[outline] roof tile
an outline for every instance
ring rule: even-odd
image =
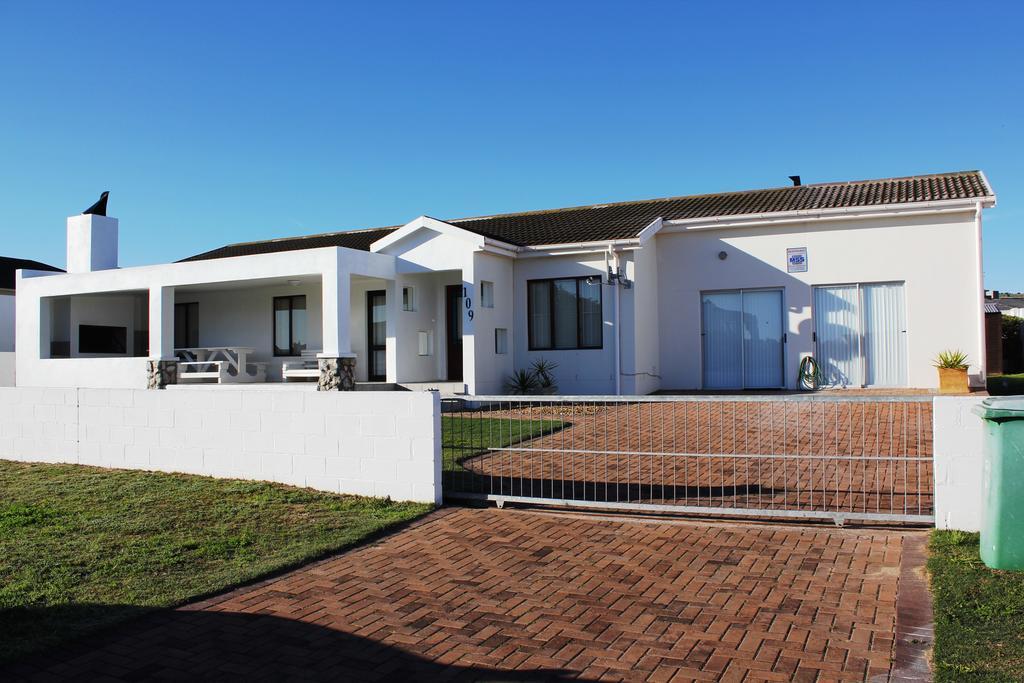
[[[995,196],[978,170],[951,173],[872,180],[818,184],[667,198],[448,220],[452,224],[478,234],[518,246],[574,243],[635,238],[644,227],[657,218],[680,220],[808,210],[886,205],[957,199],[977,199]],[[398,228],[390,227],[230,245],[184,259],[188,261],[329,246],[368,250],[373,242]]]

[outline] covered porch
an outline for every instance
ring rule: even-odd
[[[318,384],[320,377],[320,359],[340,358],[350,365],[355,388],[420,390],[436,388],[449,393],[463,393],[460,303],[445,296],[456,294],[448,288],[462,289],[459,272],[406,275],[399,280],[351,273],[339,286],[325,288],[323,274],[299,275],[257,280],[194,284],[173,288],[173,359],[177,364],[177,384]]]

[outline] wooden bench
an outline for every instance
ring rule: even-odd
[[[218,383],[224,382],[227,376],[226,361],[187,361],[178,363],[178,382],[214,380]]]
[[[267,363],[251,361],[247,358],[252,349],[244,347],[212,347],[214,348],[176,349],[176,355],[181,359],[178,364],[178,378],[180,382],[213,380],[217,383],[252,383],[265,381]]]
[[[282,378],[285,382],[299,380],[299,381],[314,380],[318,380],[320,373],[317,355],[321,352],[317,350],[302,350],[299,361],[291,361],[287,362],[282,365]]]

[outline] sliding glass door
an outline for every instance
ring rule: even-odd
[[[817,359],[829,386],[901,387],[907,384],[905,303],[903,283],[873,283],[814,287],[813,312]]]
[[[702,294],[703,386],[707,389],[778,388],[784,386],[783,348],[784,344],[782,289],[766,290],[735,290]]]

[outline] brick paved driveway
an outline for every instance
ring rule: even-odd
[[[562,676],[589,679],[779,681],[870,680],[888,675],[892,656],[900,559],[907,543],[918,543],[923,532],[640,520],[517,510],[446,508],[373,544],[324,560],[280,577],[181,610],[145,617],[101,638],[22,664],[7,677],[107,677],[112,680],[159,678],[275,679],[283,677],[347,680],[431,680],[442,679],[537,680]]]

